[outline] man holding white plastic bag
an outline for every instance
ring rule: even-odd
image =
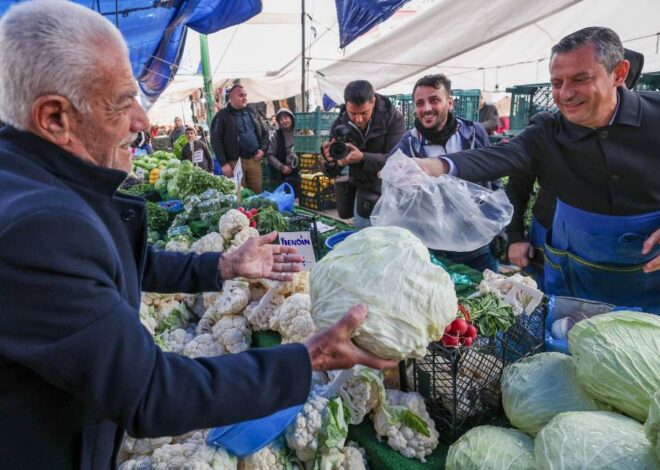
[[[391,154],[401,151],[410,158],[432,158],[450,154],[463,150],[486,147],[489,145],[487,133],[481,124],[466,120],[453,115],[453,101],[451,95],[451,82],[444,74],[422,76],[414,85],[413,94],[416,114],[415,127],[404,134],[400,142]],[[485,245],[472,249],[465,247],[459,247],[459,251],[448,251],[447,245],[440,247],[443,251],[435,250],[435,254],[442,255],[455,262],[467,265],[481,272],[487,269],[498,272],[498,260],[492,255],[488,239]],[[500,180],[478,183],[487,188],[493,190],[502,188]]]

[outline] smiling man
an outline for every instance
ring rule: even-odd
[[[366,319],[366,308],[356,307],[336,324],[301,344],[195,359],[161,351],[139,318],[141,292],[206,292],[222,290],[223,281],[237,277],[289,281],[303,259],[293,249],[272,244],[277,232],[248,240],[231,254],[205,253],[200,255],[157,251],[147,246],[145,200],[116,192],[131,168],[130,144],[149,122],[136,100],[137,89],[122,36],[110,22],[92,10],[72,2],[43,0],[16,4],[0,19],[0,119],[8,124],[0,133],[0,297],[4,301],[0,310],[0,468],[20,469],[112,469],[125,430],[135,437],[170,436],[261,417],[304,402],[309,394],[312,369],[350,368],[357,362],[374,367],[392,367],[396,362],[381,360],[351,343],[352,332]]]
[[[451,94],[451,82],[443,73],[421,77],[413,86],[413,96],[416,117],[414,123],[414,128],[405,133],[400,143],[392,152],[400,150],[409,157],[420,158],[435,158],[448,155],[462,150],[487,147],[489,143],[487,134],[482,125],[453,115],[453,102]],[[447,257],[454,262],[464,264],[481,272],[487,269],[498,272],[498,262],[491,252],[490,246],[486,245],[476,250],[465,252],[436,252],[436,254]],[[491,189],[501,189],[501,183],[496,181],[479,183],[485,187]]]
[[[557,202],[552,229],[546,238],[545,283],[547,293],[592,299],[627,306],[639,306],[647,311],[660,313],[660,163],[657,150],[660,146],[660,94],[656,92],[631,92],[623,86],[629,69],[620,39],[611,29],[591,26],[563,38],[551,51],[550,68],[553,97],[560,112],[540,114],[532,118],[530,125],[508,143],[485,149],[462,152],[438,159],[417,159],[417,163],[429,174],[437,175],[449,172],[468,180],[477,180],[517,174],[537,175],[557,191]]]

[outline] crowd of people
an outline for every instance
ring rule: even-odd
[[[303,343],[196,360],[162,352],[139,322],[140,292],[201,292],[221,290],[224,281],[238,277],[290,280],[302,261],[293,248],[272,244],[277,233],[252,238],[232,253],[181,254],[157,251],[145,245],[144,202],[116,192],[131,168],[133,144],[141,131],[151,137],[153,131],[140,104],[125,42],[113,24],[91,9],[69,2],[54,0],[47,2],[20,2],[0,18],[0,118],[6,125],[0,132],[0,261],[0,291],[4,300],[0,321],[0,459],[7,468],[112,468],[125,430],[134,436],[172,435],[260,417],[305,402],[310,389],[311,371],[347,368],[359,363],[379,369],[396,365],[358,348],[351,340],[352,333],[366,319],[367,307],[355,306],[342,320]],[[550,70],[554,100],[560,112],[535,116],[528,127],[507,143],[488,146],[488,128],[452,114],[451,83],[443,74],[420,77],[412,90],[416,114],[414,129],[406,130],[402,114],[364,79],[348,83],[332,133],[346,139],[347,153],[336,159],[327,141],[321,149],[326,175],[335,177],[345,171],[357,194],[352,204],[357,227],[366,227],[380,192],[379,172],[392,152],[401,150],[431,176],[450,174],[496,189],[502,176],[533,178],[557,197],[545,242],[545,291],[660,311],[660,162],[655,153],[660,144],[660,94],[631,92],[624,86],[630,67],[617,34],[606,28],[586,28],[563,38],[551,51]],[[216,115],[210,129],[210,144],[224,174],[231,177],[240,163],[246,186],[261,193],[261,160],[265,157],[284,180],[295,178],[299,169],[293,143],[294,115],[285,109],[276,113],[277,131],[273,133],[248,105],[246,90],[238,84],[228,92],[228,105]],[[184,134],[183,156],[211,172],[211,149],[179,118],[168,136],[172,144]],[[487,246],[473,252],[441,254],[480,269],[497,266]],[[493,113],[486,108],[483,114],[488,125]]]

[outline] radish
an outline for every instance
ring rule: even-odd
[[[456,336],[449,335],[445,335],[444,337],[443,335],[442,342],[443,346],[448,347],[457,347],[459,343],[459,338]]]
[[[466,347],[470,347],[472,344],[474,340],[474,338],[470,337],[466,337],[462,339],[462,345]]]
[[[477,337],[477,329],[474,325],[470,324],[471,325],[468,325],[465,335],[467,338],[471,338],[473,339]]]
[[[449,324],[445,327],[444,331],[444,335],[449,334],[450,331],[452,326],[453,325]]]
[[[451,327],[451,329],[458,335],[465,335],[468,329],[468,323],[462,318],[457,318],[452,322]]]

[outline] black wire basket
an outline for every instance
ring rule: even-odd
[[[479,337],[471,347],[446,348],[439,341],[429,345],[427,355],[421,359],[414,360],[408,368],[407,380],[402,384],[403,389],[410,386],[425,398],[429,413],[434,420],[442,442],[450,445],[471,428],[500,419],[503,415],[500,382],[504,367],[523,358],[544,351],[544,322],[546,307],[545,302],[529,315],[522,314],[517,317],[516,321],[508,331],[491,337]]]

